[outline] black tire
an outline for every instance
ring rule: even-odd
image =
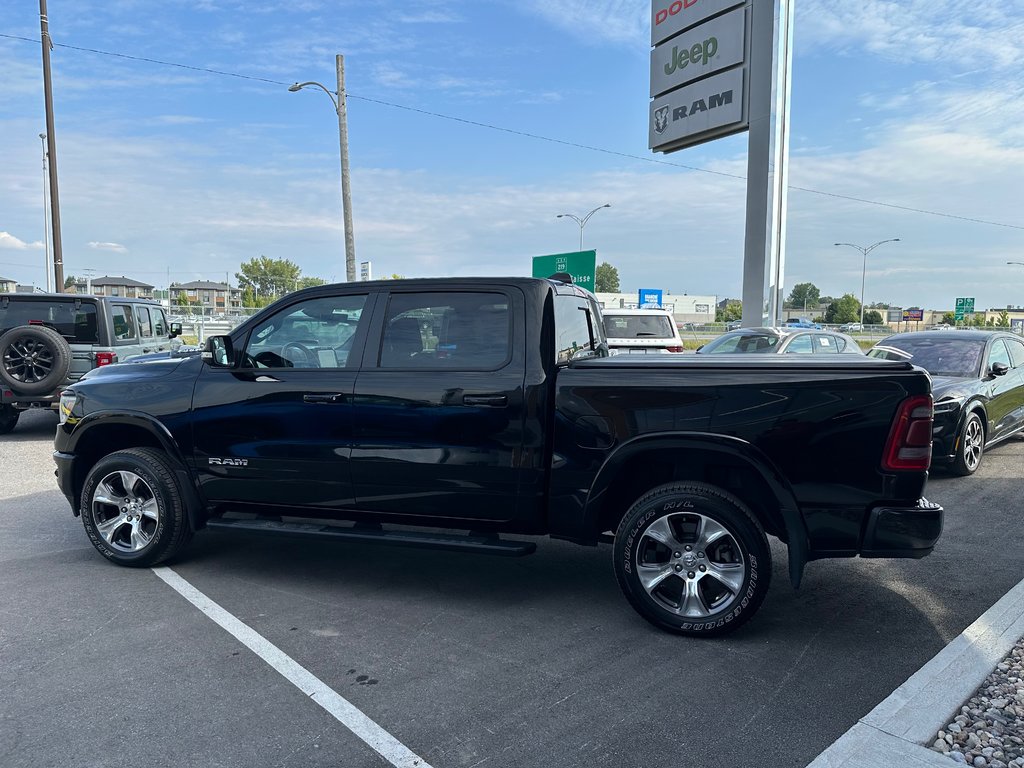
[[[90,470],[83,487],[80,510],[83,523],[91,542],[104,557],[119,565],[135,567],[152,566],[172,557],[190,540],[192,535],[184,498],[175,475],[176,464],[163,452],[148,448],[133,448],[110,454],[102,459]]]
[[[56,331],[48,327],[27,325],[10,329],[0,336],[0,381],[20,395],[40,395],[49,394],[58,388],[67,378],[71,364],[71,352],[69,343]]]
[[[718,488],[701,482],[665,484],[650,491],[633,504],[618,526],[613,547],[615,573],[620,586],[633,608],[650,623],[674,633],[696,636],[721,635],[733,631],[752,617],[768,592],[771,574],[771,554],[762,525],[739,499]]]
[[[973,474],[980,466],[984,454],[985,434],[983,421],[977,411],[973,411],[967,416],[960,434],[957,439],[957,447],[954,459],[949,470],[956,476],[967,476]]]
[[[0,435],[4,435],[10,433],[15,427],[18,421],[20,415],[20,411],[10,405],[0,405]]]

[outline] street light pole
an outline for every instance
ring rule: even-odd
[[[354,282],[356,278],[356,269],[353,226],[352,221],[348,154],[347,103],[344,85],[344,57],[336,54],[337,92],[333,93],[319,82],[295,83],[287,89],[291,92],[296,92],[307,86],[315,86],[324,91],[331,99],[338,117],[341,176],[341,183],[345,252],[346,276],[347,281]]]
[[[864,307],[866,274],[866,260],[867,254],[882,244],[890,242],[899,242],[901,238],[893,238],[880,241],[866,247],[859,246],[851,243],[834,243],[835,246],[847,246],[855,249],[861,252],[863,256],[862,277],[862,286],[860,306],[860,324],[863,330],[864,320]]]
[[[585,225],[596,212],[604,208],[610,208],[611,204],[605,204],[594,209],[585,215],[582,219],[573,214],[560,214],[556,215],[556,218],[561,218],[565,217],[573,220],[579,225],[580,233],[580,238],[579,251],[583,251],[583,233]]]
[[[46,133],[39,133],[42,144],[43,195],[44,231],[43,230],[44,251],[44,272],[46,276],[46,288],[48,293],[52,290],[51,275],[51,265],[49,259],[49,240],[48,236],[49,224],[49,217],[47,191],[47,160],[46,137]]]

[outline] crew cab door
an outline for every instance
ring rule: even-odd
[[[470,528],[474,520],[510,520],[516,518],[523,446],[525,355],[524,297],[518,289],[486,288],[461,290],[394,290],[379,299],[355,390],[352,469],[358,506],[361,510],[417,517],[464,518]]]
[[[336,509],[352,507],[353,494],[349,464],[351,441],[353,387],[373,298],[371,293],[318,294],[289,303],[236,340],[236,366],[231,368],[205,366],[198,377],[193,398],[194,460],[204,495],[211,503],[300,506]]]

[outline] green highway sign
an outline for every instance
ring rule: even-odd
[[[595,249],[586,251],[547,255],[533,257],[532,276],[536,278],[547,278],[557,273],[566,273],[572,276],[573,283],[593,293],[595,289],[596,255]]]
[[[959,321],[963,320],[966,314],[974,314],[974,297],[958,297],[955,301],[955,320]]]

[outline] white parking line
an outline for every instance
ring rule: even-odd
[[[347,700],[261,635],[217,604],[168,567],[157,567],[152,569],[157,576],[184,597],[213,621],[247,647],[394,766],[398,768],[431,768],[427,762],[406,747]]]

